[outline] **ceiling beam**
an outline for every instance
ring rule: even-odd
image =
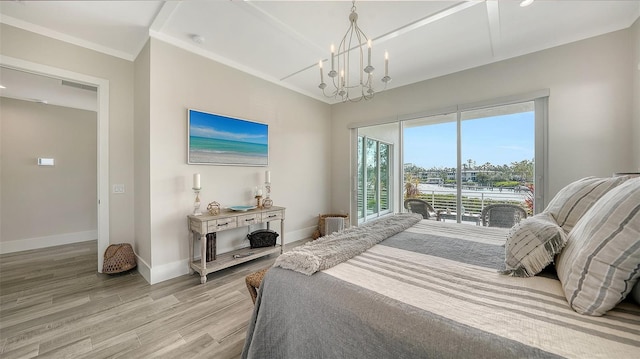
[[[490,37],[491,41],[490,40],[491,51],[494,58],[498,57],[498,53],[501,47],[500,20],[499,1],[485,1],[486,5],[489,28]]]

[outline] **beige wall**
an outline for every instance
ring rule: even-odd
[[[95,112],[41,104],[20,100],[1,98],[0,103],[2,121],[0,125],[2,166],[1,176],[2,230],[0,242],[13,248],[34,248],[28,241],[51,242],[56,246],[56,238],[62,235],[77,235],[84,232],[85,236],[95,236],[84,240],[95,239],[97,232],[97,117]],[[55,159],[55,166],[37,166],[38,157]]]
[[[373,101],[363,103],[334,105],[332,109],[332,174],[332,210],[348,207],[350,170],[348,162],[339,160],[350,150],[349,133],[346,129],[348,123],[374,120],[437,109],[458,104],[465,104],[550,88],[549,109],[549,171],[547,175],[550,192],[547,196],[547,201],[561,188],[569,182],[588,175],[608,176],[617,171],[628,170],[633,167],[631,126],[632,108],[632,82],[628,69],[632,61],[629,29],[605,35],[426,81],[377,94]]]
[[[253,204],[252,188],[264,182],[264,170],[271,169],[273,205],[287,207],[285,227],[286,242],[309,237],[317,224],[317,215],[329,211],[331,198],[330,169],[330,106],[234,69],[152,38],[150,46],[150,234],[148,238],[136,238],[137,243],[150,241],[152,274],[150,279],[153,283],[187,270],[188,249],[186,215],[193,211],[192,173],[201,173],[203,210],[210,201],[217,201],[223,206]],[[269,124],[269,167],[187,165],[187,110],[190,108]],[[218,238],[218,250],[222,253],[247,244],[245,239],[247,228],[222,233]]]
[[[125,184],[126,194],[110,194],[110,223],[109,228],[111,243],[133,242],[134,235],[133,226],[134,222],[133,179],[133,71],[134,67],[132,62],[124,60],[23,30],[4,24],[0,24],[0,51],[2,55],[104,79],[109,80],[109,178],[109,184]]]
[[[151,260],[150,223],[150,133],[150,49],[148,41],[135,60],[135,75],[134,94],[135,98],[134,111],[135,115],[134,126],[134,155],[135,167],[134,171],[135,197],[135,242],[134,249],[140,260],[144,261],[144,265],[140,266],[142,272],[148,277],[148,273],[143,272],[149,267]]]
[[[640,19],[637,19],[630,30],[631,34],[631,45],[630,47],[634,53],[634,59],[631,65],[631,69],[633,81],[633,90],[632,94],[633,102],[633,145],[632,152],[634,155],[634,167],[629,169],[640,173]]]

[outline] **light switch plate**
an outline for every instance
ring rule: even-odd
[[[125,185],[123,184],[114,184],[113,187],[113,193],[125,193]]]
[[[54,158],[38,158],[38,165],[41,166],[54,166],[55,162]]]

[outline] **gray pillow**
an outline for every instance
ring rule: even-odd
[[[569,233],[580,219],[589,209],[599,199],[610,190],[622,183],[630,177],[627,176],[621,176],[617,177],[600,178],[594,177],[587,177],[574,182],[561,189],[551,201],[544,211],[551,213],[559,226],[563,228],[566,233]]]
[[[536,275],[553,262],[554,258],[562,249],[565,245],[567,240],[567,236],[562,228],[558,226],[551,214],[545,212],[528,218],[513,227],[507,237],[505,248],[505,265],[506,269],[500,273],[521,277],[528,277]]]
[[[557,273],[570,306],[578,313],[597,316],[602,315],[624,299],[640,276],[640,177],[629,180],[608,192],[579,220],[575,227],[569,234],[567,244],[558,258],[556,264]]]

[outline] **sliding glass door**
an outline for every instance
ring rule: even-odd
[[[461,112],[461,182],[465,195],[466,209],[472,213],[480,213],[486,205],[498,203],[514,204],[523,207],[529,214],[533,214],[535,146],[535,124],[534,101],[491,107]]]
[[[393,204],[392,170],[393,156],[393,145],[378,138],[371,137],[377,133],[386,133],[385,126],[375,126],[360,130],[357,139],[358,143],[357,148],[358,153],[357,168],[357,213],[358,223],[363,222],[392,212]],[[392,127],[397,129],[397,125]]]
[[[403,199],[417,198],[427,201],[436,212],[441,212],[443,217],[455,218],[457,203],[456,183],[457,153],[457,113],[429,116],[403,121],[403,136],[404,186]]]
[[[486,205],[498,203],[507,203],[522,206],[530,215],[534,213],[536,130],[535,101],[528,101],[507,105],[482,107],[468,110],[458,110],[445,114],[420,117],[403,121],[404,198],[416,198],[426,200],[443,221],[452,220],[473,224],[480,224],[480,214]]]
[[[457,105],[444,109],[427,113],[403,115],[385,124],[353,127],[353,151],[357,153],[357,161],[352,162],[354,167],[352,198],[352,213],[357,212],[358,223],[390,213],[403,211],[403,201],[409,198],[418,198],[429,203],[440,220],[480,225],[482,209],[491,204],[506,203],[520,206],[531,215],[540,212],[544,207],[547,137],[548,89],[532,93],[478,103]]]

